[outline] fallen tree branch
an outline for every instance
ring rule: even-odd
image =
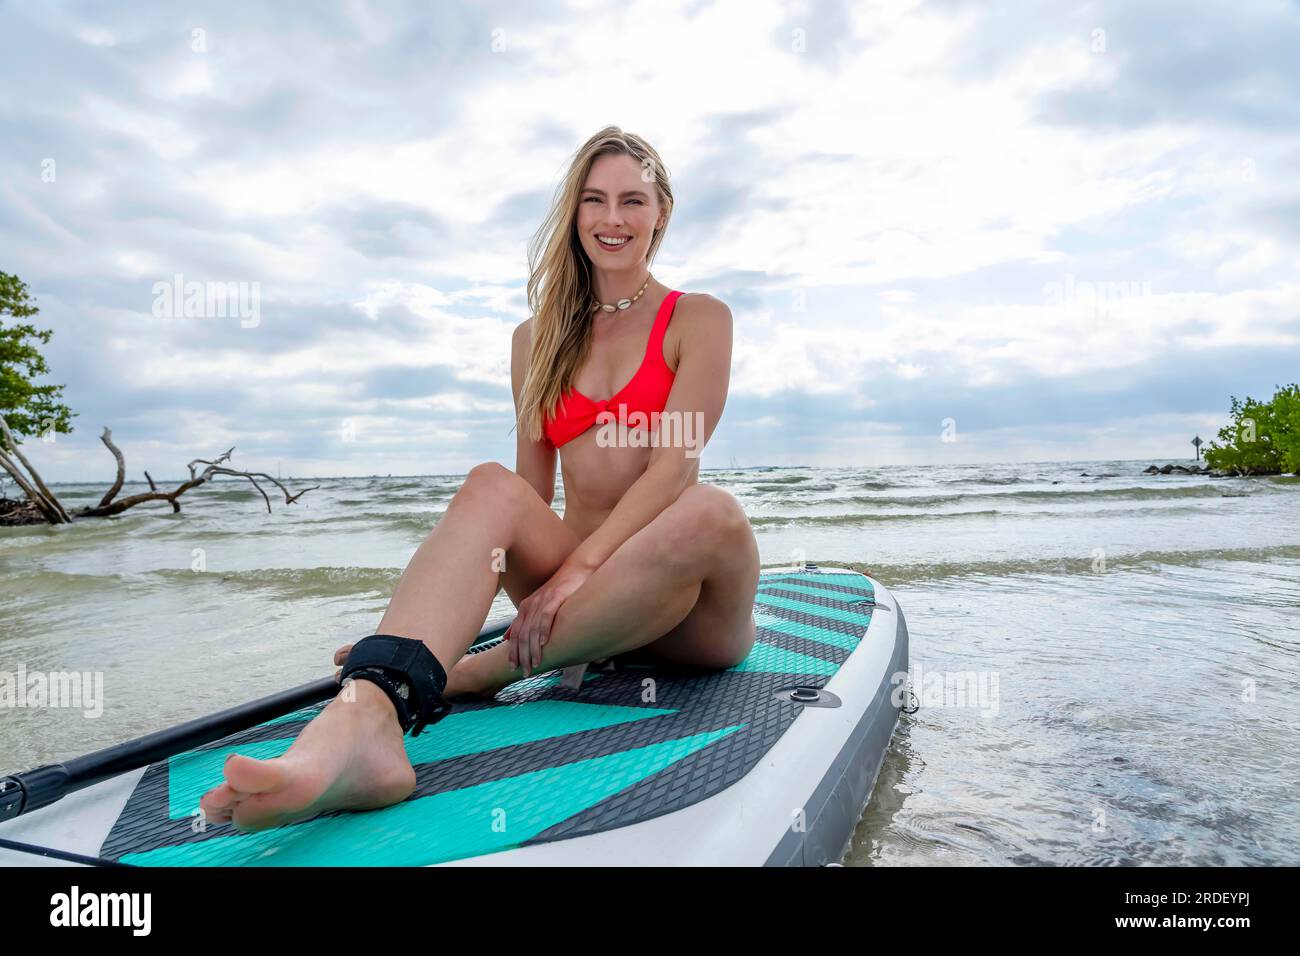
[[[4,439],[0,446],[0,465],[13,476],[15,480],[51,523],[70,523],[72,519],[64,509],[59,501],[45,485],[39,474],[22,453],[18,443],[14,438],[4,417],[0,415],[0,434]],[[12,452],[28,473],[24,475],[6,453],[6,449]]]
[[[234,450],[233,446],[213,461],[197,459],[188,463],[187,468],[192,479],[195,478],[195,471],[194,467],[196,464],[217,465],[229,460]]]
[[[161,491],[148,472],[144,472],[150,491],[117,499],[125,481],[125,457],[112,440],[111,430],[105,427],[100,438],[107,449],[113,454],[117,469],[114,481],[97,506],[84,508],[69,514],[22,453],[7,424],[0,415],[0,467],[10,474],[46,522],[53,524],[70,523],[74,518],[114,516],[136,505],[154,501],[167,501],[175,514],[181,511],[178,499],[184,493],[207,482],[219,475],[246,478],[262,497],[269,513],[272,509],[270,497],[257,479],[262,479],[273,484],[282,492],[286,504],[292,504],[308,492],[321,486],[312,486],[294,494],[281,480],[265,473],[242,471],[228,466],[234,446],[212,460],[196,459],[186,465],[191,478],[169,491]]]
[[[138,494],[119,499],[106,507],[85,508],[75,514],[76,518],[89,517],[106,517],[118,514],[134,506],[151,501],[168,501],[174,504],[177,497],[186,491],[203,483],[207,478],[202,478],[186,482],[171,492],[151,492]]]
[[[106,425],[100,437],[104,444],[115,457],[117,469],[115,482],[101,499],[99,507],[105,507],[109,505],[122,487],[125,477],[125,463],[123,454],[112,441],[111,431]]]
[[[19,468],[4,452],[0,450],[0,465],[12,476],[19,487],[44,517],[48,523],[55,524],[64,523],[64,520],[57,509],[35,488]]]
[[[191,478],[169,492],[159,491],[153,480],[147,475],[152,491],[126,497],[106,505],[85,509],[77,513],[76,517],[103,517],[118,514],[135,505],[151,501],[168,501],[177,513],[180,509],[177,500],[181,494],[207,482],[217,475],[247,478],[263,498],[269,514],[272,510],[270,498],[256,479],[263,478],[277,486],[284,495],[286,504],[292,504],[309,491],[315,490],[321,486],[313,486],[294,494],[279,480],[265,473],[248,472],[226,467],[223,463],[228,462],[234,450],[233,446],[214,460],[196,459],[186,465]],[[197,464],[207,466],[200,472],[195,471]]]
[[[147,470],[144,473],[146,479],[152,491],[157,492],[157,486]],[[179,504],[176,500],[172,500],[171,503],[173,509],[173,513],[180,513],[181,509]]]
[[[322,486],[312,486],[292,495],[280,480],[264,473],[238,471],[231,469],[221,468],[215,473],[246,477],[261,491],[261,489],[253,479],[257,477],[263,478],[277,486],[284,495],[286,504],[291,504],[297,501],[301,496],[309,491],[317,489]],[[270,506],[268,498],[267,504],[269,512]],[[263,491],[264,498],[266,497]]]

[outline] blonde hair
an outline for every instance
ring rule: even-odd
[[[544,423],[587,357],[592,336],[591,309],[596,300],[593,289],[591,265],[577,235],[576,220],[581,193],[593,163],[602,155],[618,154],[631,156],[641,164],[643,180],[653,181],[663,213],[663,226],[654,233],[647,255],[647,264],[652,262],[664,236],[674,204],[667,171],[657,152],[643,138],[609,125],[595,134],[576,152],[554,196],[550,210],[530,243],[528,255],[530,271],[526,294],[533,318],[530,359],[519,400],[519,421],[531,440],[541,439]]]

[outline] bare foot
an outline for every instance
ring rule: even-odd
[[[352,694],[342,693],[308,724],[283,756],[264,761],[233,754],[224,765],[225,781],[205,794],[199,803],[208,822],[233,822],[240,830],[253,831],[279,826],[331,809],[374,809],[402,801],[414,791],[416,777],[405,752],[403,734],[390,701],[380,688],[365,680],[351,683]]]
[[[449,700],[456,699],[491,700],[501,690],[522,677],[522,672],[511,668],[508,661],[508,646],[504,642],[488,650],[465,655],[452,667],[443,696]]]

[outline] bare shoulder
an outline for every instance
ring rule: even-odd
[[[716,350],[722,355],[729,355],[731,344],[733,319],[729,307],[722,301],[707,293],[684,293],[676,303],[673,320],[669,326],[665,338],[665,353],[671,369],[675,372],[680,365],[683,346],[691,351],[700,350],[711,352]]]
[[[715,330],[719,324],[730,325],[732,318],[730,309],[724,302],[707,293],[684,293],[679,299],[676,307],[678,312],[690,316],[689,324],[709,326]]]
[[[676,332],[675,338],[678,344],[685,340],[716,339],[722,336],[730,337],[733,319],[729,307],[719,299],[707,293],[684,293],[676,303],[674,319],[669,328],[669,333]]]
[[[531,340],[533,318],[531,317],[518,324],[512,333],[512,344],[516,346],[527,345]]]

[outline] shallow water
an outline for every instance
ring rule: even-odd
[[[1300,486],[1265,480],[1141,475],[1145,461],[858,469],[780,468],[706,472],[701,477],[736,494],[753,521],[765,564],[788,563],[793,555],[868,572],[893,589],[908,618],[921,710],[901,722],[846,864],[934,864],[1300,863],[1300,746]],[[99,671],[104,673],[103,712],[95,718],[67,708],[0,710],[0,772],[73,756],[327,674],[334,648],[374,628],[403,565],[462,481],[445,477],[327,479],[295,505],[267,514],[259,496],[242,484],[224,483],[187,494],[182,515],[146,505],[113,519],[0,531],[0,671]],[[101,486],[60,486],[56,490],[69,506],[97,501]],[[979,694],[944,697],[942,679],[973,674]],[[502,594],[492,616],[511,609]]]

